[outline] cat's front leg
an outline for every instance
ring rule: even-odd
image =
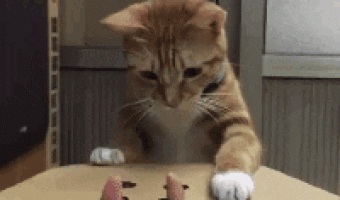
[[[119,149],[124,153],[125,157],[125,163],[129,164],[134,163],[148,163],[148,160],[143,149],[143,145],[140,136],[139,138],[139,134],[136,129],[128,127],[129,128],[124,129],[118,134],[116,140],[118,140],[114,143],[118,143]]]
[[[220,200],[245,200],[251,196],[255,188],[255,183],[252,177],[253,175],[259,167],[260,163],[260,157],[262,148],[259,140],[253,131],[248,127],[236,126],[231,130],[235,131],[233,134],[229,133],[229,137],[221,146],[216,156],[216,170],[211,180],[211,184],[212,194]]]

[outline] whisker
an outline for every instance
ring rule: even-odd
[[[230,109],[230,107],[225,106],[227,105],[221,105],[218,101],[214,100],[216,101],[211,101],[212,103],[208,105],[214,106],[216,108],[229,111]]]
[[[125,127],[128,122],[135,116],[138,114],[143,112],[143,109],[140,110],[132,115],[124,122],[123,123],[123,127]]]
[[[208,97],[208,95],[213,96],[222,96],[235,95],[231,93],[203,93],[203,95],[207,95]]]
[[[206,98],[202,98],[203,101],[208,100],[210,101],[206,103],[209,107],[214,107],[210,109],[214,110],[218,109],[223,110],[230,111],[231,109],[231,108],[224,105],[222,105],[217,101],[214,99]],[[201,103],[203,103],[202,101]]]
[[[199,104],[199,102],[196,102],[196,105],[198,105],[197,109],[198,107],[200,109],[211,117],[213,118],[216,123],[219,123],[219,120],[212,115],[204,106],[203,104]]]
[[[119,111],[130,106],[136,105],[147,101],[154,101],[151,99],[144,99],[134,102],[125,104],[119,108],[118,109]]]
[[[204,99],[203,103],[202,101],[196,102],[198,103],[205,107],[205,108],[209,109],[213,111],[216,111],[217,108],[220,108],[216,105],[216,101],[209,99]],[[211,100],[209,102],[205,101],[207,100]]]
[[[138,123],[150,112],[153,107],[154,109],[154,106],[151,107],[145,111],[143,115],[141,116],[137,122],[136,121],[135,127],[137,127]]]
[[[124,53],[128,54],[137,55],[137,56],[141,54],[140,52],[134,51],[129,51],[125,50]]]
[[[230,111],[232,110],[230,106],[222,105],[217,101],[213,101],[215,102],[215,106],[223,110]]]

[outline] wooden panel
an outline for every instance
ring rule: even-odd
[[[91,150],[93,146],[92,142],[94,141],[93,128],[92,116],[93,114],[93,97],[92,88],[88,86],[94,85],[93,84],[93,78],[94,77],[89,74],[84,72],[82,76],[84,81],[82,81],[82,84],[85,84],[86,88],[83,95],[78,98],[84,98],[85,102],[84,103],[85,108],[84,109],[85,112],[84,117],[84,123],[85,131],[84,129],[85,145],[84,143],[85,150],[85,154],[90,154]],[[66,72],[69,73],[71,72]]]
[[[75,164],[88,162],[90,154],[94,148],[109,146],[110,140],[114,140],[115,131],[117,127],[117,118],[116,113],[119,107],[124,103],[125,91],[125,72],[113,71],[76,71],[68,70],[62,72],[62,89],[61,108],[62,106],[61,117],[62,121],[61,126],[61,133],[62,137],[61,142],[61,153],[62,165],[69,164]]]
[[[315,84],[317,93],[317,105],[315,105],[317,109],[317,113],[316,114],[317,118],[316,122],[317,128],[317,160],[316,167],[317,165],[316,178],[316,183],[320,184],[321,188],[323,185],[323,183],[327,181],[324,177],[324,168],[325,156],[324,152],[325,148],[324,141],[324,137],[325,133],[324,130],[325,124],[324,126],[325,116],[325,109],[326,103],[325,101],[327,97],[326,98],[326,93],[327,89],[326,86],[326,82],[322,82],[321,84]]]
[[[272,144],[271,140],[273,134],[269,134],[267,135],[263,133],[271,133],[272,131],[271,120],[270,120],[272,117],[271,112],[269,112],[271,104],[273,98],[272,91],[270,91],[271,87],[265,83],[267,83],[268,82],[263,82],[263,121],[262,125],[263,130],[261,136],[262,145],[264,150],[263,152],[262,161],[263,165],[269,166],[273,166],[273,159],[268,159],[273,156],[269,154],[273,153],[272,148]]]
[[[340,146],[337,142],[340,136],[339,132],[340,84],[340,80],[334,79],[293,79],[265,78],[263,86],[264,95],[263,103],[264,110],[263,117],[266,121],[263,122],[263,137],[267,147],[266,152],[268,166],[277,169],[294,177],[299,178],[309,183],[335,193],[339,192],[339,153]]]
[[[332,84],[332,90],[330,94],[332,97],[333,104],[332,107],[333,112],[332,119],[332,128],[331,147],[331,165],[332,169],[331,171],[333,175],[330,176],[330,179],[335,181],[330,183],[333,187],[335,192],[337,190],[338,194],[340,194],[340,141],[340,131],[339,127],[340,105],[340,93],[337,91],[340,91],[340,85],[338,84]],[[336,183],[338,184],[333,184]]]
[[[312,97],[312,89],[311,85],[312,83],[308,80],[306,80],[301,82],[301,92],[303,95],[303,103],[302,107],[303,111],[302,118],[302,128],[301,132],[302,136],[302,140],[303,140],[301,144],[302,148],[301,159],[301,172],[300,177],[304,177],[305,181],[309,181],[309,172],[310,160],[309,156],[311,147],[310,145],[311,143],[311,139],[310,135],[311,131],[311,117],[310,119],[311,113],[311,103],[310,101]]]
[[[317,119],[316,112],[316,107],[315,102],[317,97],[316,95],[315,84],[313,84],[311,85],[312,89],[312,94],[311,99],[309,99],[310,102],[312,106],[311,107],[311,113],[310,118],[311,116],[311,121],[310,128],[311,126],[310,133],[311,141],[310,139],[311,144],[310,155],[306,155],[310,157],[309,174],[309,182],[312,184],[316,184],[315,179],[316,173],[315,175],[316,169],[316,164],[317,144],[317,132],[316,127],[317,129],[316,123],[315,123]]]
[[[332,112],[332,98],[331,93],[332,91],[331,86],[334,85],[330,83],[326,83],[325,86],[325,114],[323,122],[324,124],[323,128],[324,136],[324,159],[323,178],[324,178],[323,183],[323,188],[330,188],[330,191],[335,189],[331,189],[333,187],[332,184],[330,174],[331,176],[331,139],[332,135],[336,135],[331,130],[332,124],[331,110]]]
[[[64,87],[66,81],[68,83],[70,80],[70,75],[62,72],[61,73],[62,82],[61,80],[60,101],[60,105],[61,121],[60,126],[61,130],[60,139],[60,145],[61,152],[60,150],[61,158],[61,164],[62,166],[65,162],[66,158],[64,158],[63,154],[68,154],[68,149],[69,149],[73,148],[69,142],[71,138],[68,137],[69,125],[68,117],[69,115],[69,110],[68,110],[71,97],[69,95],[69,87]]]
[[[123,52],[123,48],[119,46],[113,47],[97,48],[90,48],[82,46],[61,46],[61,53],[60,58],[61,66],[65,67],[69,67],[76,68],[74,67],[89,68],[126,68],[126,63]]]
[[[285,143],[285,138],[286,140],[285,131],[285,125],[286,121],[284,121],[285,117],[285,101],[286,95],[281,95],[286,93],[285,92],[285,82],[280,81],[279,80],[277,84],[278,88],[277,91],[278,91],[277,95],[278,103],[277,108],[275,108],[277,113],[277,121],[272,122],[277,124],[277,131],[276,144],[278,148],[276,152],[277,158],[277,165],[281,171],[284,171],[284,163]]]
[[[287,88],[285,91],[285,103],[286,107],[284,108],[285,114],[283,121],[285,122],[284,137],[285,142],[284,149],[285,154],[284,168],[286,172],[295,177],[297,177],[300,173],[300,166],[295,162],[302,157],[301,153],[302,143],[302,138],[303,134],[301,134],[302,122],[301,123],[302,117],[302,106],[303,100],[301,90],[301,86],[297,81],[293,80],[286,83]]]

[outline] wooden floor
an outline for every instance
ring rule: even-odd
[[[38,146],[29,153],[27,155],[19,157],[18,159],[9,165],[2,169],[0,169],[0,191],[12,186],[25,180],[37,174],[46,170],[46,156],[45,143],[43,144]]]

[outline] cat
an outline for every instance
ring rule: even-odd
[[[210,180],[210,195],[217,199],[239,200],[248,198],[255,188],[252,176],[260,166],[262,150],[261,142],[255,133],[253,121],[240,89],[239,83],[227,58],[227,44],[225,27],[227,12],[214,3],[201,0],[151,0],[134,4],[101,20],[110,30],[120,33],[123,37],[124,56],[128,65],[127,104],[120,109],[120,128],[112,146],[117,148],[100,148],[94,149],[91,155],[91,162],[100,163],[106,162],[110,164],[133,163],[175,163],[210,162],[216,166]]]

